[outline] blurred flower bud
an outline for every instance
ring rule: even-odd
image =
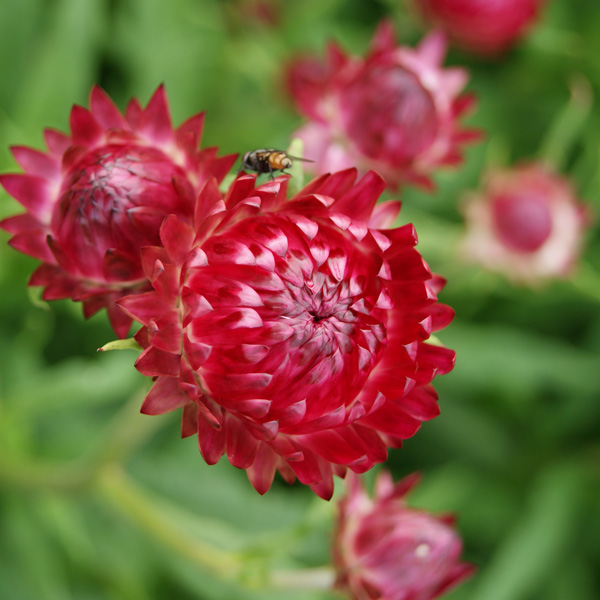
[[[359,171],[376,170],[393,188],[407,182],[433,187],[429,175],[442,165],[454,165],[461,162],[461,144],[479,138],[479,132],[460,128],[459,117],[473,105],[474,97],[460,94],[468,79],[466,70],[459,68],[442,68],[446,48],[445,37],[439,33],[429,34],[416,49],[397,45],[391,24],[383,21],[375,34],[367,57],[351,57],[334,44],[330,45],[325,65],[311,57],[298,59],[288,70],[288,86],[300,112],[310,120],[294,134],[304,141],[305,156],[313,161],[312,166],[319,174],[358,165]]]
[[[414,0],[419,9],[432,26],[442,28],[457,45],[480,54],[498,54],[510,48],[531,27],[538,16],[544,0]]]
[[[334,542],[334,562],[338,573],[337,586],[356,600],[433,600],[471,575],[475,567],[460,560],[462,542],[453,525],[454,519],[450,516],[438,516],[406,506],[405,496],[418,481],[418,474],[413,474],[394,484],[390,474],[382,471],[376,482],[374,498],[369,498],[358,476],[350,472],[348,478],[349,494],[340,502],[338,527]]]
[[[509,169],[492,171],[485,177],[482,189],[468,197],[464,207],[467,230],[463,248],[466,259],[478,263],[491,270],[503,273],[510,279],[523,284],[534,285],[544,279],[565,277],[569,275],[578,257],[587,220],[584,206],[579,203],[571,182],[566,178],[555,173],[541,163],[528,163]]]

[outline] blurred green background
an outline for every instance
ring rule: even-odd
[[[590,227],[582,267],[573,281],[554,283],[538,291],[513,288],[498,277],[458,263],[453,250],[462,230],[458,204],[462,190],[477,187],[480,172],[487,162],[534,157],[552,139],[563,153],[561,165],[593,208],[600,206],[600,110],[595,105],[582,126],[565,135],[557,125],[569,100],[569,83],[576,74],[589,82],[597,98],[600,72],[600,12],[591,0],[552,0],[533,35],[504,58],[486,62],[452,49],[446,64],[467,64],[480,105],[468,122],[486,131],[486,142],[469,148],[463,167],[436,175],[437,193],[404,190],[401,222],[415,222],[425,260],[449,280],[441,299],[456,308],[456,320],[439,337],[458,352],[456,369],[436,382],[442,413],[388,459],[397,479],[417,469],[425,476],[412,503],[437,511],[455,511],[465,542],[465,557],[479,565],[477,577],[447,596],[453,600],[596,600],[600,595],[600,275],[598,227]],[[101,314],[84,323],[80,306],[64,301],[45,308],[25,287],[36,261],[9,249],[5,232],[0,232],[0,600],[150,600],[159,599],[332,598],[327,592],[261,588],[264,570],[319,566],[328,563],[329,529],[334,503],[325,503],[301,486],[277,482],[264,498],[254,492],[244,474],[223,461],[212,468],[204,465],[193,439],[179,440],[178,414],[155,419],[137,414],[148,382],[131,367],[136,355],[131,351],[97,354],[96,348],[114,337]],[[290,133],[301,123],[282,87],[282,65],[295,54],[308,49],[319,53],[332,36],[353,53],[363,53],[380,17],[392,17],[403,43],[416,44],[423,30],[403,2],[314,0],[272,2],[276,23],[265,22],[247,10],[252,1],[179,0],[1,0],[0,17],[0,173],[17,170],[7,147],[22,144],[43,149],[42,128],[67,129],[71,104],[86,104],[91,85],[99,82],[122,109],[132,95],[145,103],[159,83],[166,83],[175,124],[202,109],[208,111],[203,146],[216,145],[225,153],[288,145]],[[238,582],[227,581],[230,564],[212,547],[243,554],[248,567]],[[21,212],[16,202],[0,193],[0,217]]]

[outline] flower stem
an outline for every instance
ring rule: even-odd
[[[573,287],[585,295],[595,300],[600,302],[600,275],[592,266],[585,262],[581,262],[572,278],[569,281]]]
[[[572,146],[577,139],[592,107],[593,94],[590,82],[581,75],[574,75],[570,82],[570,99],[551,126],[549,132],[540,149],[540,156],[542,160],[557,171],[561,171],[567,159]]]
[[[335,580],[335,573],[332,567],[317,567],[317,568],[297,570],[277,570],[272,573],[269,580],[270,587],[290,589],[317,590],[328,590],[333,587]]]
[[[150,492],[139,489],[120,466],[113,464],[104,466],[96,480],[96,489],[125,516],[146,532],[182,556],[220,576],[235,577],[241,571],[241,559],[240,555],[221,550],[199,540],[185,532],[177,522],[169,516],[169,512],[159,507],[152,501]]]

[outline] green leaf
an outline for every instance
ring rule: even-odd
[[[576,464],[567,462],[547,467],[534,481],[521,517],[501,542],[488,567],[481,571],[471,600],[513,600],[527,597],[547,581],[549,574],[562,567],[563,560],[570,555],[575,527],[580,518],[578,508],[583,479],[581,471]]]

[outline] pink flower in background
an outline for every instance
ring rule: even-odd
[[[289,482],[297,478],[327,500],[333,492],[333,474],[342,475],[349,469],[361,473],[387,458],[387,447],[397,447],[439,412],[436,393],[430,383],[434,376],[452,370],[455,352],[427,342],[431,333],[448,325],[454,312],[436,299],[443,282],[432,274],[415,247],[416,236],[412,225],[389,229],[401,208],[398,202],[375,203],[386,185],[380,177],[370,172],[357,182],[355,168],[320,177],[288,200],[286,176],[255,188],[255,175],[238,176],[224,197],[213,180],[200,193],[193,227],[171,215],[161,229],[162,246],[143,249],[143,265],[155,291],[120,299],[124,311],[144,325],[136,337],[144,349],[136,363],[138,371],[156,380],[141,409],[146,414],[161,414],[183,406],[183,436],[197,434],[200,451],[208,464],[215,464],[225,452],[232,465],[246,470],[251,483],[262,494],[270,488],[276,469]]]
[[[430,24],[445,30],[456,44],[477,53],[486,54],[496,54],[505,51],[514,45],[536,21],[545,0],[413,0]]]
[[[464,206],[467,230],[464,242],[464,252],[467,259],[478,263],[491,270],[501,272],[514,281],[525,284],[534,285],[544,279],[568,276],[578,258],[587,221],[585,208],[578,200],[572,185],[568,179],[555,173],[540,163],[528,163],[511,169],[491,171],[487,176],[480,191],[469,196]]]
[[[375,33],[370,50],[365,58],[348,56],[334,44],[330,45],[325,64],[311,58],[301,58],[291,65],[288,74],[288,84],[299,111],[310,121],[294,134],[304,141],[304,156],[314,161],[313,168],[322,173],[357,165],[360,171],[375,170],[394,188],[405,182],[431,187],[430,174],[443,165],[455,165],[461,161],[461,144],[479,138],[479,133],[461,127],[458,120],[474,103],[473,95],[459,95],[469,78],[465,69],[459,68],[441,68],[447,45],[439,32],[428,35],[417,48],[397,46],[391,23],[383,22]]]
[[[369,498],[358,476],[350,474],[348,478],[349,495],[340,502],[338,524],[334,542],[334,562],[338,575],[337,586],[355,600],[432,600],[462,582],[473,573],[475,566],[461,561],[462,541],[453,526],[454,519],[449,516],[438,516],[406,506],[405,496],[418,481],[418,475],[414,474],[394,484],[390,474],[382,471],[378,476],[373,499]]]
[[[216,148],[198,150],[203,122],[203,113],[191,118],[173,131],[165,91],[161,85],[144,110],[134,98],[123,116],[104,92],[96,86],[91,93],[90,110],[74,105],[70,116],[71,136],[52,130],[45,131],[48,153],[25,147],[11,148],[15,158],[26,174],[7,174],[0,176],[3,187],[24,206],[27,212],[4,220],[0,226],[14,235],[9,243],[16,249],[42,261],[28,285],[44,286],[43,299],[50,300],[68,298],[82,302],[86,318],[106,306],[114,331],[122,338],[127,334],[132,320],[113,304],[119,297],[150,287],[141,267],[140,247],[159,243],[159,228],[166,215],[174,213],[191,222],[197,193],[209,177],[223,178],[234,162],[235,156],[216,158]]]

